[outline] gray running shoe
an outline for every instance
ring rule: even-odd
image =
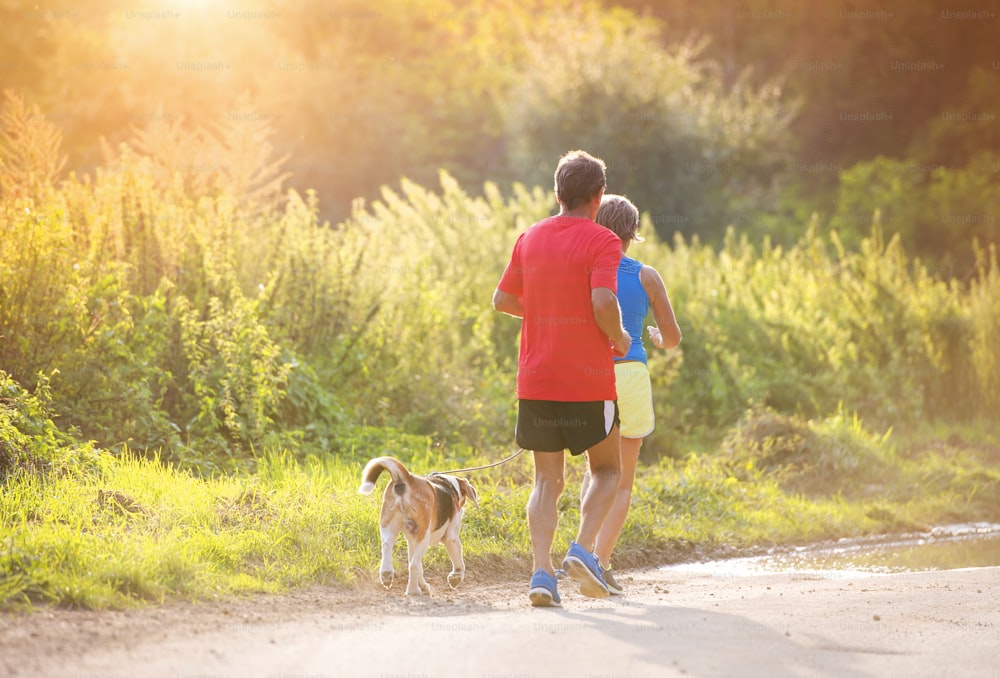
[[[617,583],[610,569],[606,569],[601,566],[601,573],[607,586],[608,591],[612,595],[623,595],[624,591],[623,587]]]

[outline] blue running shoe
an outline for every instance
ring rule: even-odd
[[[573,541],[562,563],[562,567],[566,570],[569,576],[580,584],[582,594],[589,597],[598,598],[604,598],[610,596],[608,587],[601,574],[599,562],[595,554],[588,553],[579,544]]]
[[[533,575],[530,584],[529,596],[532,606],[539,607],[557,607],[561,606],[561,600],[557,588],[557,581],[555,577],[549,574],[544,569],[539,569]]]

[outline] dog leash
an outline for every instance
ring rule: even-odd
[[[513,460],[525,451],[524,448],[519,448],[515,453],[499,461],[493,463],[480,466],[464,468],[440,472],[436,471],[429,474],[430,475],[450,475],[488,469],[498,466]]]

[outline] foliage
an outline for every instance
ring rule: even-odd
[[[834,233],[826,240],[815,229],[788,250],[765,243],[758,249],[731,232],[722,250],[676,238],[672,250],[645,243],[633,255],[657,268],[664,276],[684,334],[683,359],[676,377],[669,377],[670,389],[653,392],[660,424],[649,443],[670,451],[670,437],[659,430],[674,427],[693,433],[702,427],[718,430],[736,421],[748,402],[758,402],[780,412],[810,417],[835,411],[842,405],[876,425],[888,427],[933,418],[956,420],[990,416],[988,404],[996,397],[994,385],[981,390],[996,372],[979,333],[971,329],[995,316],[994,303],[982,296],[988,288],[996,296],[996,275],[988,253],[970,288],[938,278],[919,261],[908,259],[897,236],[886,241],[878,227],[854,249],[845,248]],[[650,369],[656,380],[661,358],[654,351]]]
[[[849,243],[871,224],[876,223],[887,233],[899,234],[907,248],[921,255],[941,271],[943,277],[965,277],[974,275],[976,266],[972,247],[962,252],[951,246],[954,242],[997,244],[997,215],[1000,211],[1000,189],[991,177],[1000,163],[1000,156],[991,151],[980,151],[970,159],[968,166],[954,168],[923,162],[916,158],[901,160],[882,157],[855,165],[841,172],[837,209],[831,220],[830,226],[843,234]]]
[[[355,540],[370,540],[370,535],[362,533],[359,520],[347,518],[349,512],[365,516],[364,524],[375,515],[343,489],[333,489],[331,477],[314,469],[294,468],[276,458],[254,477],[201,480],[165,467],[155,460],[141,460],[126,454],[120,457],[102,456],[97,471],[77,481],[26,479],[10,486],[2,496],[4,545],[0,553],[4,606],[52,602],[71,607],[126,607],[145,601],[158,602],[167,597],[188,597],[272,590],[307,581],[332,581],[351,572],[350,554],[360,550]]]
[[[66,164],[66,158],[60,154],[61,132],[43,116],[37,106],[28,108],[20,96],[9,90],[4,90],[4,104],[0,118],[0,196],[8,199],[36,195],[51,187]]]
[[[257,22],[226,20],[219,8],[189,8],[166,21],[147,21],[113,1],[86,22],[42,19],[58,40],[59,50],[47,57],[49,81],[64,83],[59,90],[40,84],[32,93],[65,122],[75,168],[99,163],[98,139],[106,137],[114,148],[138,128],[143,151],[166,162],[179,157],[189,164],[184,181],[204,184],[203,166],[225,166],[215,174],[238,171],[229,154],[186,159],[190,147],[233,146],[227,134],[204,135],[214,124],[245,133],[265,122],[275,133],[278,155],[291,157],[297,186],[322,188],[325,215],[345,219],[355,196],[376,197],[381,186],[405,176],[426,185],[442,167],[467,186],[496,180],[536,183],[540,157],[546,169],[565,149],[566,136],[598,121],[603,129],[585,140],[618,166],[636,166],[620,175],[622,187],[656,212],[685,218],[688,233],[701,216],[719,217],[724,211],[696,212],[698,202],[685,192],[703,187],[710,202],[753,204],[752,192],[774,172],[790,111],[777,86],[753,87],[748,80],[723,88],[721,69],[690,45],[669,49],[653,23],[622,9],[608,11],[601,3],[540,0],[529,2],[341,2],[334,6],[311,0]],[[611,128],[623,124],[643,133],[619,149]],[[154,41],[163,53],[177,55],[166,70],[147,48]],[[547,77],[567,89],[565,98],[539,79]],[[589,109],[566,109],[591,96]],[[658,188],[665,179],[673,189],[664,197]],[[604,52],[605,62],[585,56]],[[737,173],[715,168],[738,165]],[[265,56],[257,46],[273,45]]]
[[[621,553],[625,562],[712,549],[899,529],[945,518],[997,520],[996,453],[958,446],[897,452],[887,437],[866,430],[991,422],[1000,406],[1000,277],[996,253],[995,96],[978,47],[960,58],[952,47],[989,24],[953,32],[903,7],[882,56],[948,54],[948,70],[858,85],[850,78],[887,26],[777,2],[732,6],[663,2],[686,19],[572,1],[304,3],[270,22],[221,20],[208,5],[188,8],[179,21],[131,21],[116,0],[101,0],[85,22],[65,3],[46,10],[5,10],[0,33],[12,79],[29,94],[5,93],[0,128],[0,605],[48,601],[92,607],[226,591],[264,590],[343,576],[376,552],[375,506],[354,496],[357,466],[377,453],[400,455],[420,471],[489,462],[511,446],[519,322],[490,309],[489,299],[517,234],[555,208],[548,185],[556,157],[580,145],[608,160],[610,187],[639,201],[647,240],[634,254],[663,273],[685,337],[679,350],[649,352],[657,416]],[[531,484],[528,460],[483,475],[482,510],[469,515],[470,561],[520,564],[529,540],[520,513]],[[930,79],[939,86],[907,120],[888,126],[835,116],[908,106]],[[825,77],[780,65],[818,56],[841,65]],[[831,215],[816,209],[814,173],[840,183],[821,186],[839,206]],[[834,48],[810,30],[817,18],[843,29]],[[687,25],[724,39],[706,42],[677,32]],[[765,64],[756,74],[731,65],[742,60]],[[287,190],[286,162],[298,185],[319,190]],[[567,494],[561,506],[572,519],[576,501]],[[179,55],[164,73],[162,53]]]
[[[900,474],[900,466],[893,450],[888,445],[890,430],[881,436],[871,434],[863,427],[859,418],[841,410],[821,421],[803,421],[794,417],[765,410],[750,410],[730,432],[723,446],[724,451],[732,460],[738,473],[745,478],[753,478],[758,470],[777,478],[788,490],[808,493],[841,492],[850,496],[875,494],[887,482]]]
[[[753,88],[746,76],[727,86],[718,64],[703,58],[704,43],[686,42],[664,51],[654,24],[625,21],[622,14],[582,9],[536,19],[525,27],[532,64],[514,86],[505,110],[511,163],[531,183],[550,185],[554,161],[569,148],[583,148],[607,160],[609,191],[626,194],[649,214],[654,228],[667,238],[677,231],[713,238],[721,234],[722,226],[736,211],[758,210],[765,206],[765,194],[778,170],[787,162],[788,124],[795,111],[776,82]]]
[[[302,453],[342,449],[336,440],[358,425],[389,426],[451,444],[507,446],[513,421],[518,321],[493,311],[488,302],[517,233],[552,210],[549,192],[515,185],[509,198],[489,183],[474,197],[443,171],[437,193],[406,179],[370,205],[358,200],[351,218],[334,227],[320,222],[316,194],[287,193],[281,208],[263,206],[253,194],[228,184],[192,185],[179,169],[125,143],[112,164],[91,177],[71,178],[40,196],[2,201],[8,234],[0,243],[0,357],[15,381],[33,389],[40,373],[52,375],[53,408],[65,426],[106,448],[128,447],[207,471],[250,463],[264,451],[294,446]],[[731,232],[721,250],[678,237],[670,248],[657,240],[648,212],[643,225],[650,238],[635,255],[664,273],[686,338],[674,353],[652,352],[651,368],[661,424],[646,447],[648,455],[677,454],[680,437],[723,429],[737,420],[750,400],[784,413],[812,416],[834,411],[840,403],[873,422],[886,425],[933,416],[965,418],[986,417],[997,397],[995,343],[997,278],[994,252],[980,251],[978,273],[964,285],[939,278],[918,260],[907,258],[901,236],[885,239],[879,226],[852,247],[814,228],[787,249],[766,241],[758,248]],[[259,155],[260,177],[272,171],[269,159]],[[168,165],[175,170],[173,182],[161,174]]]
[[[677,230],[718,245],[728,223],[755,239],[769,233],[788,245],[801,235],[813,210],[828,218],[842,171],[882,156],[966,173],[947,193],[964,203],[943,212],[947,228],[899,227],[918,236],[905,245],[965,277],[971,270],[966,233],[996,235],[976,194],[996,172],[972,160],[981,150],[995,148],[997,89],[993,84],[990,20],[961,20],[947,0],[934,0],[926,7],[861,0],[835,2],[803,8],[792,0],[750,0],[739,5],[712,0],[694,6],[684,0],[536,1],[434,0],[419,3],[305,0],[266,14],[267,21],[237,21],[223,5],[199,4],[152,20],[120,0],[96,0],[84,11],[65,1],[34,9],[11,4],[0,29],[10,84],[59,125],[65,138],[68,167],[82,176],[112,162],[122,142],[155,160],[154,171],[173,181],[169,159],[178,161],[186,185],[256,195],[263,209],[284,197],[275,182],[287,169],[297,190],[318,189],[321,217],[338,222],[350,216],[354,198],[377,199],[382,187],[403,177],[430,186],[441,167],[466,187],[515,182],[548,186],[552,161],[569,148],[582,146],[604,157],[614,169],[611,189],[632,195],[665,238]],[[855,242],[868,232],[872,209],[846,212],[850,230],[839,227],[845,242]],[[932,227],[941,201],[935,196],[917,216]],[[883,214],[904,206],[880,205]]]
[[[470,198],[449,175],[442,174],[440,196],[405,180],[399,193],[385,189],[382,199],[367,210],[359,208],[352,219],[341,226],[338,250],[351,256],[356,277],[339,303],[357,306],[356,312],[347,307],[348,317],[365,318],[349,351],[338,356],[344,387],[355,395],[354,401],[369,423],[390,423],[452,441],[488,441],[499,431],[510,431],[518,323],[493,311],[488,303],[518,229],[546,215],[548,199],[542,192],[517,189],[517,199],[505,201],[494,186],[486,186],[484,198]]]
[[[978,274],[970,286],[969,313],[962,325],[971,335],[968,341],[971,357],[971,369],[965,372],[966,378],[974,378],[978,386],[983,412],[1000,412],[1000,358],[997,354],[995,329],[1000,321],[1000,271],[996,247],[989,250],[978,252]],[[965,348],[957,341],[952,342],[959,345],[953,349],[952,356],[959,352],[964,353]],[[948,397],[954,397],[954,393],[948,393]]]
[[[198,405],[197,413],[187,427],[188,434],[210,449],[229,450],[234,456],[247,456],[255,444],[269,445],[273,416],[285,394],[284,388],[293,364],[284,360],[281,348],[269,338],[266,326],[259,321],[256,302],[243,297],[235,288],[229,299],[210,298],[205,319],[183,299],[179,303],[178,316],[183,351],[190,367],[188,372],[191,394]]]
[[[244,218],[261,218],[261,194],[222,183],[223,195],[199,197],[182,182],[157,182],[149,159],[123,148],[115,163],[90,180],[73,177],[43,200],[13,199],[1,203],[9,227],[0,247],[6,273],[0,281],[0,357],[18,382],[31,386],[40,372],[53,373],[54,409],[85,436],[111,448],[127,443],[138,449],[161,450],[168,459],[192,458],[191,443],[206,443],[211,452],[194,455],[197,459],[249,457],[254,445],[278,444],[282,435],[268,430],[285,398],[284,388],[295,356],[271,341],[258,313],[258,301],[244,296],[234,263],[257,234],[242,228]],[[250,167],[248,176],[263,176]]]
[[[180,179],[186,195],[196,198],[206,195],[223,195],[237,201],[241,208],[249,212],[270,210],[281,202],[284,182],[291,176],[281,170],[289,156],[275,159],[273,147],[269,139],[273,134],[273,128],[267,119],[260,119],[244,96],[232,112],[225,118],[205,127],[200,126],[193,130],[186,129],[181,118],[166,120],[160,115],[153,116],[148,123],[135,129],[132,152],[151,161],[150,170],[161,184],[169,185]],[[115,165],[123,161],[109,149],[105,149],[105,164]]]
[[[51,396],[48,377],[40,374],[35,394],[27,392],[5,372],[0,369],[0,490],[8,481],[15,482],[22,478],[44,475],[75,475],[85,471],[95,455],[92,445],[78,443],[72,434],[63,431],[54,423],[51,408]]]
[[[973,167],[977,158],[986,150],[996,153],[1000,146],[1000,128],[996,123],[997,94],[995,84],[996,72],[1000,66],[1000,61],[991,60],[991,72],[985,69],[986,58],[967,71],[965,91],[951,100],[943,99],[940,113],[928,123],[926,133],[916,136],[908,149],[908,155],[928,163],[950,168]],[[988,175],[990,170],[996,174],[996,164],[988,168],[985,163],[978,168]],[[961,56],[968,59],[968,52]],[[980,49],[979,44],[972,49]]]
[[[991,38],[994,28],[991,18],[956,11],[950,0],[929,0],[919,6],[903,1],[839,0],[805,7],[795,0],[746,0],[737,4],[715,0],[695,4],[682,0],[617,0],[612,4],[633,9],[639,15],[662,24],[667,44],[679,43],[693,33],[711,38],[705,56],[720,63],[732,80],[750,63],[759,82],[783,75],[786,91],[804,103],[789,131],[800,141],[796,161],[816,184],[834,177],[810,168],[815,163],[842,168],[878,155],[897,156],[921,155],[922,160],[961,166],[969,158],[963,153],[987,146],[994,137],[983,138],[968,124],[949,125],[953,143],[940,145],[936,159],[917,153],[945,112],[957,110],[983,112],[996,110],[997,90],[990,78],[977,81],[994,55]],[[851,117],[864,112],[883,115],[874,119]]]
[[[104,453],[73,475],[20,473],[8,479],[0,496],[0,609],[47,605],[87,608],[121,608],[173,599],[199,599],[252,592],[269,592],[316,583],[376,581],[379,555],[378,499],[358,496],[359,457],[307,457],[297,462],[289,453],[267,454],[253,472],[201,478],[151,459],[138,458],[127,451],[116,456]],[[997,520],[1000,473],[985,465],[983,456],[948,445],[904,456],[883,436],[873,435],[847,412],[816,422],[787,419],[788,427],[808,433],[811,448],[791,462],[823,483],[816,494],[802,495],[801,486],[785,488],[791,476],[767,461],[770,435],[745,436],[773,415],[754,413],[733,433],[731,454],[690,454],[683,460],[666,459],[639,468],[631,511],[614,560],[619,568],[674,562],[751,548],[919,529],[946,521]],[[480,581],[518,581],[530,572],[528,532],[522,513],[530,488],[530,460],[524,457],[472,477],[481,500],[464,515],[463,543],[467,565]],[[393,451],[415,472],[452,468],[445,452],[429,448],[425,439],[395,435]],[[554,547],[557,552],[574,537],[582,464],[570,463],[560,508],[562,516]],[[425,561],[431,585],[443,589],[448,566],[444,548],[431,549]],[[395,555],[400,562],[406,549],[401,538]]]

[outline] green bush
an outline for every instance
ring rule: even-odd
[[[79,431],[63,431],[54,423],[48,377],[38,374],[36,393],[30,393],[4,371],[0,369],[0,492],[8,479],[19,480],[26,476],[41,477],[48,474],[76,476],[87,471],[97,455],[91,444],[79,442]]]
[[[387,427],[472,453],[511,446],[519,321],[491,309],[490,298],[518,233],[554,210],[550,191],[513,185],[507,195],[490,183],[475,197],[442,171],[436,191],[405,180],[370,204],[357,203],[350,219],[334,226],[320,222],[317,195],[289,192],[280,208],[215,184],[193,187],[179,175],[171,182],[152,158],[126,147],[92,178],[77,179],[0,201],[9,228],[0,242],[0,359],[16,383],[35,391],[41,374],[49,375],[53,417],[66,430],[109,450],[131,449],[207,472],[250,464],[267,451],[337,454],[362,427]],[[779,412],[810,418],[836,412],[840,404],[880,427],[941,417],[967,420],[991,415],[1000,399],[996,335],[1000,282],[994,250],[969,249],[979,266],[964,283],[943,276],[907,253],[903,237],[875,228],[852,247],[814,226],[793,245],[754,244],[730,231],[720,249],[678,237],[669,245],[658,241],[646,213],[643,226],[649,237],[633,254],[663,272],[685,339],[676,352],[649,351],[659,426],[645,446],[645,456],[682,455],[684,438],[693,435],[717,441],[753,401]]]
[[[813,230],[787,250],[765,242],[759,249],[731,233],[721,250],[676,238],[672,249],[644,243],[634,255],[663,272],[684,336],[675,376],[669,375],[669,389],[653,392],[660,424],[650,443],[668,450],[671,446],[660,428],[721,430],[738,420],[749,402],[757,402],[783,413],[813,417],[835,412],[842,405],[877,426],[889,427],[936,417],[964,420],[988,417],[997,394],[994,344],[987,349],[981,327],[993,322],[998,284],[995,262],[984,253],[982,266],[968,288],[933,275],[926,267],[906,256],[899,238],[885,239],[877,228],[854,249],[846,249],[835,235],[825,238]],[[664,356],[654,351],[650,367],[655,379]]]
[[[761,409],[750,410],[730,432],[722,445],[726,457],[731,459],[738,474],[745,478],[754,478],[759,472],[774,478],[790,491],[814,494],[830,494],[845,493],[863,496],[871,493],[871,488],[881,489],[882,484],[900,472],[894,450],[889,444],[890,430],[880,436],[867,430],[856,415],[849,414],[841,408],[834,414],[819,421],[805,421],[795,417]]]
[[[998,214],[1000,210],[1000,191],[994,179],[1000,158],[994,151],[984,150],[973,155],[965,167],[950,167],[913,158],[897,159],[882,157],[859,163],[841,172],[836,211],[830,219],[830,227],[843,234],[845,241],[854,245],[875,222],[887,233],[899,234],[908,251],[921,257],[943,277],[974,277],[977,264],[972,246],[956,248],[955,243],[971,244],[977,241],[984,247],[998,242]]]

